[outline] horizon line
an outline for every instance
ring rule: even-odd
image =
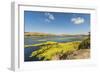
[[[30,32],[23,32],[26,33],[40,33],[49,34],[62,35],[66,35],[64,34],[69,35],[80,35],[84,34],[85,35],[89,35],[87,34],[91,32],[89,31],[90,32],[78,33],[54,33],[42,32],[32,32],[28,31]]]

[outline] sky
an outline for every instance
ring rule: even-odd
[[[31,11],[24,11],[24,28],[25,32],[40,32],[44,33],[59,34],[84,34],[90,32],[90,14],[80,13],[69,13],[53,12],[47,12]]]

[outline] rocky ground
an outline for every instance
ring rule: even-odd
[[[62,56],[58,55],[55,56],[51,59],[56,60],[65,60],[66,58],[66,60],[79,59],[86,59],[90,58],[90,49],[82,49],[75,51],[72,53],[68,55],[66,55],[66,54]]]
[[[90,58],[90,49],[83,49],[73,52],[73,54],[69,55],[69,59],[86,59]]]

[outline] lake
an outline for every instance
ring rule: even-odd
[[[43,37],[37,36],[39,37],[35,36],[25,36],[24,39],[24,45],[28,45],[37,44],[43,43],[49,41],[58,42],[62,43],[60,42],[69,42],[76,41],[80,41],[84,38],[86,38],[84,36],[80,36],[74,37],[76,36],[72,37],[60,36],[41,36]],[[40,48],[37,46],[33,46],[35,47],[30,47],[24,48],[24,61],[34,61],[32,60],[36,61],[40,60],[34,57],[34,59],[32,59],[29,57],[33,51],[37,50],[38,49]]]

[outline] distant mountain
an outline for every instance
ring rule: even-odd
[[[71,37],[76,36],[76,37],[79,36],[87,36],[89,34],[53,34],[40,32],[24,32],[24,35],[27,36],[67,36]]]
[[[76,37],[79,36],[88,36],[88,34],[72,34],[74,35],[70,34],[61,34],[61,36],[71,36],[69,37],[73,36],[71,37],[76,36]]]
[[[54,34],[44,33],[40,32],[25,32],[24,35],[27,36],[57,36]]]

